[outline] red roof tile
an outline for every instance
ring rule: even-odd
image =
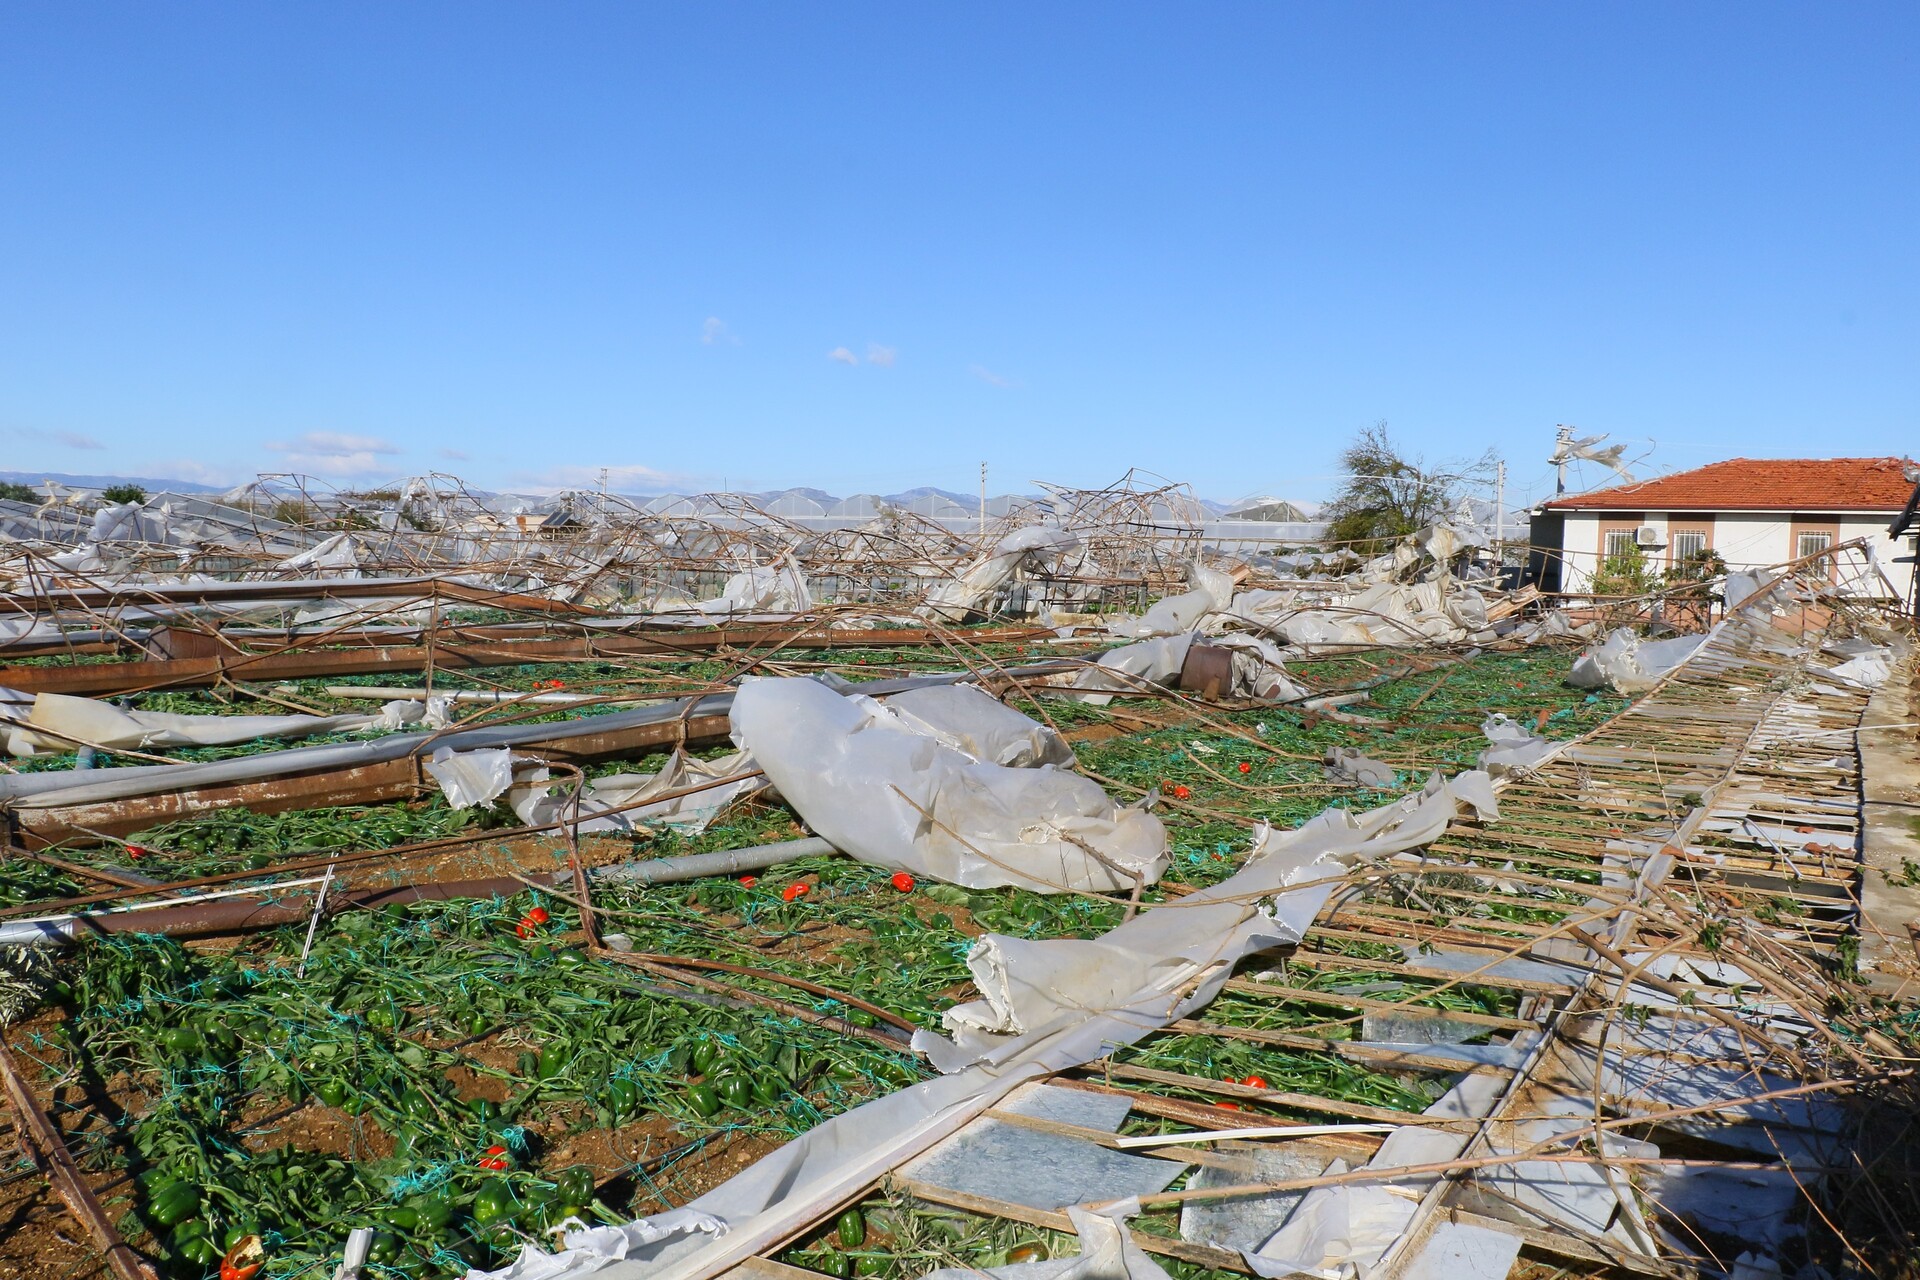
[[[1902,511],[1916,485],[1905,477],[1905,459],[1885,457],[1825,459],[1733,459],[1643,481],[1555,499],[1543,505],[1557,510],[1704,511],[1780,510],[1785,511]]]

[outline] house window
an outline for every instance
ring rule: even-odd
[[[1800,531],[1796,539],[1796,558],[1806,558],[1828,551],[1833,545],[1834,537],[1832,533],[1827,531]]]
[[[1604,557],[1609,560],[1619,556],[1631,556],[1637,549],[1635,529],[1628,529],[1611,529],[1606,531],[1604,545]]]
[[[1677,564],[1702,558],[1707,548],[1707,533],[1702,530],[1676,530],[1670,534],[1670,554],[1673,562]]]

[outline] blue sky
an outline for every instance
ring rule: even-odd
[[[293,468],[343,481],[447,469],[488,487],[567,483],[608,466],[628,489],[821,487],[840,494],[931,483],[971,492],[984,459],[994,492],[1110,481],[1131,465],[1190,482],[1205,496],[1321,496],[1343,441],[1380,418],[1413,450],[1435,459],[1501,450],[1517,494],[1543,482],[1555,422],[1656,445],[1654,470],[1731,456],[1908,452],[1919,402],[1920,7],[1905,4],[501,5],[41,4],[15,0],[0,15],[0,468],[169,474],[218,482]]]

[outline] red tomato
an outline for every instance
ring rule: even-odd
[[[1249,1075],[1240,1082],[1245,1086],[1264,1090],[1270,1088],[1268,1082],[1258,1075]]]
[[[758,884],[757,876],[749,875],[744,875],[738,878],[738,883],[744,887],[751,888]]]
[[[1190,788],[1184,785],[1179,785],[1174,788],[1173,794],[1176,798],[1183,799],[1188,798],[1191,794]]]
[[[1252,765],[1248,762],[1239,762],[1238,769],[1240,773],[1245,774],[1252,772]]]
[[[550,919],[549,913],[543,907],[535,906],[528,911],[526,919],[533,924],[547,924]]]
[[[915,888],[916,882],[912,875],[904,871],[894,873],[890,881],[893,888],[902,893],[910,892]]]
[[[782,892],[783,901],[790,903],[807,894],[810,890],[810,886],[802,881],[788,885]]]

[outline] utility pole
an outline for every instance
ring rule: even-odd
[[[1556,496],[1563,496],[1565,492],[1565,468],[1570,456],[1574,427],[1566,424],[1558,424],[1555,453],[1552,459],[1557,469]]]
[[[1494,520],[1496,563],[1503,563],[1505,519],[1504,492],[1506,477],[1506,464],[1503,458],[1496,461],[1495,489],[1495,509]]]
[[[980,465],[979,535],[984,539],[987,513],[986,505],[987,501],[986,493],[987,483],[987,463],[983,460]]]

